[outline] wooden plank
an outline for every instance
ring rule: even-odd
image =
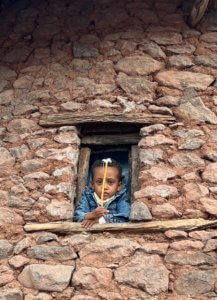
[[[71,113],[55,114],[43,115],[38,123],[42,126],[48,127],[53,126],[74,125],[78,125],[94,123],[102,124],[103,123],[121,123],[126,124],[130,123],[135,124],[148,124],[159,123],[168,124],[174,122],[175,118],[171,116],[162,115],[158,114],[147,114],[143,113],[137,114],[110,113],[98,112],[90,112],[88,113],[81,112],[77,113]]]
[[[111,134],[113,135],[108,135],[104,134],[106,135],[96,135],[83,137],[81,140],[81,144],[84,145],[127,145],[138,144],[139,140],[141,139],[139,135],[140,134],[125,134],[119,135]]]
[[[89,163],[91,151],[90,148],[86,147],[84,147],[80,149],[80,153],[78,165],[78,171],[77,184],[76,191],[77,189],[76,202],[75,200],[76,204],[80,199],[83,191],[86,185],[88,175]]]
[[[200,218],[198,219],[185,219],[162,221],[154,221],[143,223],[142,222],[136,223],[117,223],[101,224],[97,224],[92,227],[88,229],[84,229],[81,225],[81,223],[65,222],[52,223],[36,224],[28,224],[24,226],[24,230],[28,232],[37,231],[47,231],[63,233],[71,233],[75,232],[76,233],[85,231],[94,232],[112,231],[141,232],[163,232],[169,230],[178,230],[191,231],[197,229],[201,229],[217,227],[217,220],[207,220]]]
[[[189,22],[192,27],[196,26],[200,21],[203,17],[205,13],[209,3],[209,0],[195,0],[194,4],[191,11],[190,20]]]
[[[131,147],[131,189],[130,193],[131,197],[131,201],[133,201],[133,196],[135,191],[139,190],[139,183],[138,179],[139,175],[139,151],[138,146],[135,145]]]

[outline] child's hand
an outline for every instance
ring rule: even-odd
[[[104,208],[100,207],[98,207],[93,211],[92,212],[93,219],[98,219],[108,213],[110,212]]]
[[[90,220],[92,219],[85,219],[87,220],[82,220],[84,221],[80,224],[85,228],[89,228],[93,226],[94,224],[98,223],[98,220],[96,219]]]

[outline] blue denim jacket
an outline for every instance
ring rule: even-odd
[[[125,188],[122,188],[121,190],[116,193],[116,196],[114,200],[106,205],[106,203],[105,202],[104,208],[108,210],[109,212],[108,214],[104,216],[106,223],[118,223],[127,222],[129,217],[130,211],[130,205],[128,201],[128,199]],[[78,222],[82,222],[86,213],[93,211],[94,209],[98,207],[98,205],[94,197],[94,191],[89,187],[85,187],[84,192],[83,190],[82,196],[76,208],[74,215],[74,221]]]

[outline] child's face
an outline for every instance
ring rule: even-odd
[[[108,167],[107,169],[107,173],[104,191],[104,195],[103,199],[105,200],[112,197],[116,192],[120,189],[121,183],[119,180],[119,172],[117,168],[113,167]],[[104,168],[102,167],[96,167],[93,172],[93,179],[91,183],[91,186],[94,191],[97,195],[99,197],[101,197],[102,188],[104,173]]]

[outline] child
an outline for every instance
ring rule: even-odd
[[[100,206],[101,202],[100,200],[101,196],[104,174],[105,168],[103,160],[98,160],[93,163],[91,170],[92,179],[91,183],[91,187],[85,187],[80,200],[76,208],[74,216],[74,221],[78,222],[82,222],[82,226],[86,228],[90,227],[96,223],[110,223],[117,222],[115,223],[127,222],[130,212],[130,206],[127,198],[126,189],[121,187],[122,170],[120,165],[114,160],[110,159],[108,163],[107,173],[103,197],[104,201],[104,207]]]

